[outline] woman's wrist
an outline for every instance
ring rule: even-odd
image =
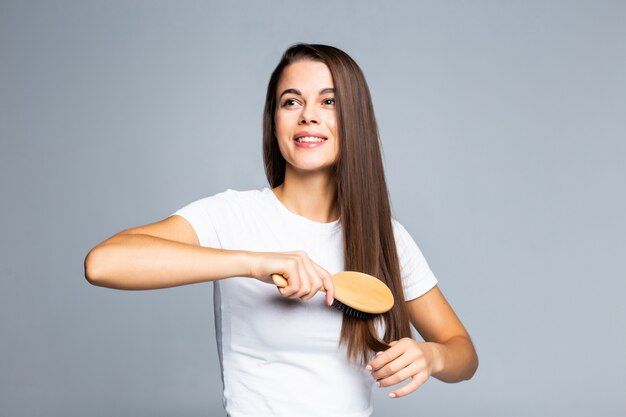
[[[249,251],[238,251],[238,262],[240,263],[242,271],[241,276],[252,278],[263,281],[269,279],[269,273],[266,273],[267,268],[264,264],[264,259],[268,254],[263,252]]]
[[[445,354],[446,346],[442,344],[433,342],[426,342],[426,347],[427,345],[431,352],[431,375],[434,376],[441,372],[445,369]]]
[[[246,251],[236,251],[235,261],[238,266],[237,268],[238,272],[236,276],[255,278],[258,278],[258,252]]]
[[[204,248],[207,252],[208,257],[204,263],[207,275],[209,280],[216,280],[234,277],[254,277],[253,272],[255,256],[253,252],[238,250]]]

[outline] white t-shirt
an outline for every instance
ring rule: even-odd
[[[366,369],[348,362],[344,346],[338,346],[343,314],[326,304],[323,292],[318,292],[309,302],[281,297],[274,285],[243,277],[214,281],[214,303],[216,335],[224,388],[224,407],[230,417],[296,416],[355,417],[371,416],[372,410],[371,391],[375,381]],[[230,190],[192,203],[176,212],[192,225],[203,247],[257,251],[285,251],[304,250],[312,260],[332,274],[343,270],[343,241],[340,222],[318,223],[291,212],[281,203],[269,188],[242,192]],[[437,281],[416,244],[404,228],[394,220],[393,224],[406,300],[417,298],[435,286]]]

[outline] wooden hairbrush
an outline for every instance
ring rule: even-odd
[[[358,318],[367,319],[386,312],[390,310],[393,306],[394,302],[393,294],[386,284],[377,278],[364,273],[353,271],[343,271],[332,275],[332,279],[335,292],[332,306],[345,313]],[[272,274],[272,279],[275,285],[280,288],[284,288],[288,285],[288,281],[280,274]]]

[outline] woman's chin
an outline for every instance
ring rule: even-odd
[[[286,169],[287,170],[286,174],[295,176],[300,177],[307,177],[323,175],[325,176],[329,176],[334,174],[333,163],[310,163],[302,163],[294,165],[288,163]]]

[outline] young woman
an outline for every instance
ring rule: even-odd
[[[288,49],[269,80],[264,115],[263,150],[267,177],[271,188],[240,192],[231,190],[191,203],[163,221],[120,232],[98,245],[86,256],[85,275],[93,285],[130,290],[163,288],[213,280],[217,343],[224,386],[224,405],[229,416],[368,416],[372,414],[371,386],[395,387],[388,396],[401,397],[414,391],[431,376],[450,383],[471,378],[477,367],[477,358],[470,337],[437,286],[437,282],[413,239],[391,214],[374,114],[369,91],[361,70],[347,54],[331,46],[299,44]],[[391,311],[373,319],[357,319],[331,308],[334,292],[331,273],[351,269],[378,277],[390,287],[396,301]],[[277,290],[270,275],[279,273],[287,279],[288,286]],[[425,341],[411,339],[410,323]]]

